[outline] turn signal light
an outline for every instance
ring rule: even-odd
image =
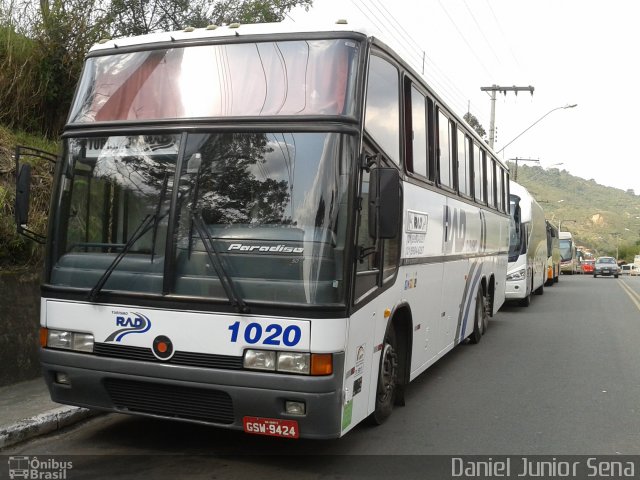
[[[333,369],[332,354],[311,354],[311,375],[329,375],[333,373]]]

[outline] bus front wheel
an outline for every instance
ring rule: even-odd
[[[377,425],[383,424],[391,414],[393,408],[396,390],[398,385],[398,357],[396,335],[394,327],[390,326],[385,337],[381,358],[378,379],[376,398],[375,409],[371,417],[372,422]]]

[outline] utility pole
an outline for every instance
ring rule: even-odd
[[[509,159],[509,161],[515,161],[514,181],[518,181],[517,180],[518,162],[538,162],[539,164],[539,159],[519,158],[517,157],[513,159]]]
[[[533,86],[522,87],[512,86],[509,87],[505,86],[499,86],[495,84],[489,87],[481,87],[481,91],[486,91],[491,92],[491,114],[489,132],[489,146],[493,149],[495,137],[495,110],[496,92],[500,92],[506,95],[506,93],[510,91],[515,92],[516,96],[519,91],[529,91],[533,95],[534,90]]]

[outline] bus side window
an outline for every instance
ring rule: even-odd
[[[488,205],[495,208],[496,204],[495,189],[495,163],[493,159],[487,157],[486,162],[486,177],[487,199]]]
[[[454,171],[452,163],[453,158],[452,145],[452,132],[451,123],[446,115],[439,111],[438,116],[438,167],[440,185],[442,185],[450,188],[454,188],[454,184],[453,180],[454,176]]]
[[[410,123],[411,130],[407,132],[408,141],[407,152],[407,157],[408,170],[426,178],[428,174],[427,168],[428,164],[428,144],[426,106],[426,97],[413,86],[411,89],[411,101],[410,106],[411,112],[407,123]]]
[[[373,138],[395,164],[400,164],[400,114],[398,69],[385,60],[372,54],[370,59],[365,118],[365,129]]]
[[[473,158],[474,195],[474,197],[477,202],[481,203],[485,203],[484,174],[484,151],[478,146],[480,145],[474,143]]]
[[[457,144],[458,179],[459,194],[460,193],[465,196],[469,196],[471,192],[470,183],[470,178],[471,174],[469,165],[471,148],[471,139],[466,135],[462,129],[458,129]]]

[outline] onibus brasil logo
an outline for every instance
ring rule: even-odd
[[[131,312],[132,316],[127,312],[119,312],[113,311],[116,316],[116,326],[124,327],[111,333],[105,340],[105,342],[119,342],[127,335],[135,333],[146,333],[151,327],[151,323],[148,317],[138,312]]]
[[[73,465],[71,461],[61,461],[54,458],[38,459],[38,457],[20,456],[10,456],[8,460],[9,474],[10,479],[20,478],[27,479],[40,479],[63,480],[67,479],[67,471],[72,469]]]

